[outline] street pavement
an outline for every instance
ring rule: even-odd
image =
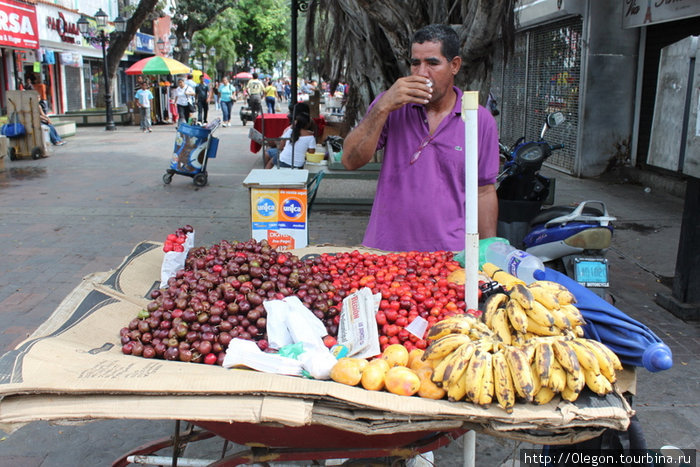
[[[220,143],[217,158],[209,160],[209,184],[203,188],[195,187],[190,177],[175,175],[170,185],[163,184],[162,177],[168,167],[175,138],[174,125],[158,125],[147,135],[134,125],[107,132],[101,127],[79,128],[76,135],[45,159],[6,161],[0,172],[0,241],[4,247],[0,260],[0,352],[11,350],[44,322],[67,294],[88,274],[113,269],[142,240],[161,241],[176,228],[189,223],[196,228],[196,245],[210,245],[223,239],[244,240],[251,237],[248,193],[241,183],[251,169],[262,168],[261,155],[249,152],[248,128],[239,124],[215,131]],[[640,368],[635,403],[650,449],[670,444],[687,449],[700,448],[700,365],[695,357],[700,353],[699,324],[682,322],[654,302],[655,293],[669,293],[668,284],[674,272],[683,200],[648,187],[631,184],[617,176],[585,180],[550,171],[557,179],[557,204],[566,204],[585,199],[603,199],[618,222],[609,255],[612,289],[619,308],[647,325],[670,346],[675,356],[673,369],[653,374]],[[87,423],[61,423],[35,422],[13,431],[0,431],[0,466],[107,466],[121,454],[148,441],[171,434],[173,421],[104,420]],[[359,245],[368,219],[368,212],[318,209],[314,209],[309,218],[310,244]],[[498,466],[515,457],[528,444],[477,434],[477,455],[478,466]],[[347,182],[323,180],[318,196],[345,198],[372,196],[373,182]],[[461,438],[435,452],[436,465],[458,465],[463,457]],[[211,443],[187,449],[187,457],[215,458],[222,446]],[[233,121],[238,121],[236,103]]]

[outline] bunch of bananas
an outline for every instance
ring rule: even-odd
[[[483,320],[486,325],[494,331],[504,344],[523,345],[531,338],[537,336],[583,336],[582,326],[586,323],[575,304],[575,296],[565,287],[552,281],[536,281],[527,286],[518,279],[500,270],[493,270],[492,265],[487,263],[482,267],[491,277],[507,283],[507,293],[499,293],[489,296],[484,304]]]
[[[549,402],[558,394],[567,401],[575,401],[585,385],[600,396],[611,392],[616,370],[622,369],[619,358],[604,345],[594,340],[584,339],[581,326],[585,324],[579,311],[573,304],[575,299],[567,289],[553,282],[537,281],[529,286],[519,283],[510,283],[508,293],[496,294],[487,299],[481,321],[469,315],[457,315],[438,322],[430,328],[427,337],[431,342],[421,358],[433,365],[432,382],[446,390],[448,399],[452,401],[468,400],[485,408],[495,401],[508,413],[512,412],[516,399],[542,404]]]

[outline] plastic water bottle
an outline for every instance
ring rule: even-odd
[[[520,279],[529,284],[536,280],[544,277],[545,266],[539,258],[516,248],[505,242],[494,242],[487,245],[484,257],[485,261],[494,264],[504,271]]]

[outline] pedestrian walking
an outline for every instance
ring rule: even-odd
[[[135,94],[135,98],[139,107],[140,121],[140,127],[143,132],[152,132],[151,123],[151,101],[153,100],[153,96],[146,81],[141,82],[141,88]]]
[[[173,91],[173,99],[177,107],[178,119],[178,123],[183,122],[188,123],[189,121],[190,115],[193,109],[189,106],[195,107],[193,102],[195,93],[193,88],[187,85],[183,79],[178,79],[178,86]]]
[[[212,88],[214,104],[216,110],[220,110],[220,100],[219,91],[220,81],[216,80]]]
[[[253,79],[249,80],[246,86],[246,90],[248,94],[248,103],[255,116],[261,114],[263,110],[261,102],[264,91],[264,86],[262,82],[258,79],[258,74],[254,72],[253,75]]]
[[[235,89],[230,83],[228,77],[224,76],[222,80],[222,83],[219,87],[219,96],[222,113],[223,127],[229,127],[230,125],[231,114],[233,109],[233,97]]]
[[[195,89],[197,110],[197,121],[205,124],[208,123],[208,119],[209,101],[211,97],[211,90],[209,85],[205,83],[203,78],[199,78],[202,79]]]
[[[266,86],[264,89],[265,96],[265,100],[267,108],[268,113],[275,113],[276,98],[278,97],[277,89],[268,78]]]

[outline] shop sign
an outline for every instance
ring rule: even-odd
[[[628,28],[646,26],[653,24],[660,23],[698,16],[700,16],[700,3],[696,0],[619,0],[623,2],[622,21],[623,28]]]
[[[56,31],[63,42],[70,43],[76,43],[76,38],[80,36],[79,27],[78,29],[77,23],[67,21],[63,13],[59,11],[55,17],[47,16],[46,21],[46,25],[48,29]]]
[[[0,0],[0,45],[9,46],[17,48],[24,48],[37,49],[39,46],[39,41],[35,6],[21,3],[10,0]]]
[[[137,32],[135,36],[135,51],[145,53],[153,54],[155,49],[155,43],[154,36],[145,33]]]

